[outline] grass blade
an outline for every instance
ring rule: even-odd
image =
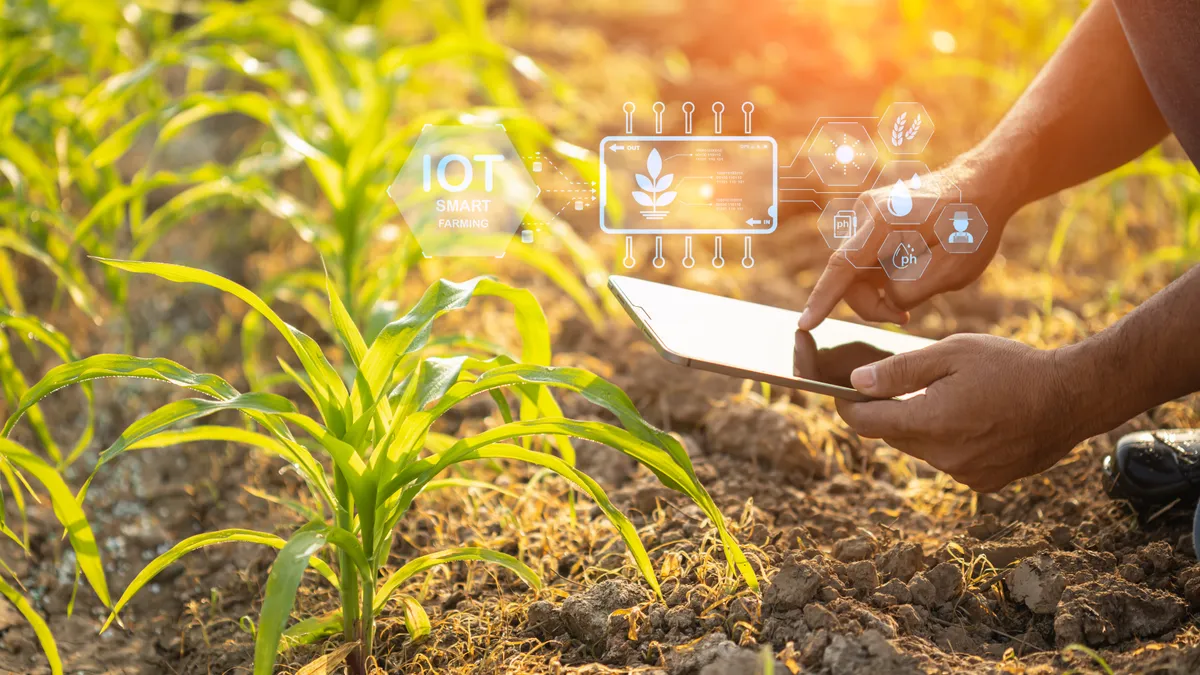
[[[397,594],[396,598],[401,604],[406,629],[412,642],[417,642],[430,635],[432,626],[429,617],[417,599],[408,594]]]
[[[281,549],[269,573],[255,641],[253,675],[273,675],[280,641],[294,604],[296,593],[303,574],[313,556],[328,543],[325,532],[312,529],[300,529]]]
[[[101,632],[107,629],[130,600],[161,571],[190,552],[209,546],[226,543],[240,542],[260,544],[282,549],[289,543],[277,535],[246,529],[228,529],[195,535],[177,543],[170,549],[147,564],[132,581],[112,608],[110,615],[101,628]],[[306,563],[311,566],[336,588],[338,584],[338,577],[325,562],[314,556]]]
[[[413,491],[421,489],[428,492],[435,483],[445,483],[450,485],[469,484],[476,482],[457,479],[428,480],[451,464],[480,459],[510,459],[544,467],[565,478],[593,499],[613,525],[625,543],[639,570],[657,595],[662,595],[654,568],[633,524],[611,501],[601,486],[593,479],[563,460],[548,454],[505,443],[495,443],[465,452],[459,452],[453,448],[439,457],[423,459],[421,465],[434,467],[421,478],[414,481]],[[381,526],[390,529],[394,520],[400,516],[398,512]]]
[[[346,387],[316,342],[302,332],[285,322],[264,302],[248,289],[223,277],[206,271],[178,265],[97,258],[102,263],[130,272],[149,274],[177,283],[197,283],[221,290],[240,299],[274,325],[293,350],[310,376],[318,396],[314,402],[321,411],[327,425],[338,435],[344,431],[340,408],[347,395]]]
[[[543,586],[540,578],[524,563],[510,555],[480,547],[462,547],[449,549],[418,557],[391,573],[377,591],[374,608],[376,612],[380,611],[388,598],[397,588],[414,575],[439,565],[457,561],[470,560],[481,561],[500,565],[509,569],[534,589],[539,589]]]
[[[48,660],[52,675],[63,675],[63,667],[56,643],[47,623],[32,606],[24,595],[0,578],[0,594],[4,595],[22,615],[33,629],[40,645]]]
[[[130,445],[161,432],[173,425],[182,422],[207,416],[223,410],[255,411],[265,413],[295,413],[296,407],[284,397],[267,393],[246,393],[226,400],[218,401],[203,399],[187,399],[167,404],[131,424],[109,448],[102,452],[97,463],[97,469],[129,449]]]
[[[64,528],[77,557],[77,563],[102,603],[107,607],[112,605],[95,537],[83,511],[72,492],[56,469],[23,447],[7,439],[0,439],[0,456],[33,476],[49,493],[55,516]]]
[[[158,380],[186,388],[219,400],[227,400],[240,394],[229,383],[216,375],[196,373],[172,361],[159,358],[145,358],[114,354],[101,354],[58,366],[52,369],[23,396],[17,408],[6,422],[0,435],[7,437],[16,423],[29,407],[33,406],[58,389],[74,384],[79,384],[102,378],[113,377],[126,377]]]

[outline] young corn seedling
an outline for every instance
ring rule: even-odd
[[[77,581],[81,573],[106,608],[112,606],[95,536],[76,497],[60,473],[61,468],[73,461],[90,443],[93,425],[90,384],[85,391],[88,399],[86,428],[71,453],[64,457],[50,435],[36,405],[26,408],[32,428],[55,463],[50,462],[8,437],[20,416],[12,415],[0,433],[0,477],[4,478],[0,491],[0,534],[15,544],[27,556],[30,552],[26,515],[28,498],[40,503],[49,502],[75,554]],[[0,592],[18,611],[32,628],[54,675],[63,675],[63,664],[54,638],[46,621],[35,608],[16,574],[4,558],[0,555]],[[44,344],[66,361],[74,360],[64,336],[35,318],[0,310],[0,328],[10,329],[26,335],[28,340]],[[12,364],[4,339],[4,332],[0,329],[0,374],[6,399],[16,393],[27,393],[21,373]],[[6,502],[9,497],[22,521],[22,534],[18,535],[8,524]],[[68,607],[68,614],[74,609],[74,592]]]
[[[504,124],[524,155],[543,147],[567,149],[569,156],[586,152],[555,138],[539,121],[526,113],[512,81],[514,72],[557,93],[564,85],[525,56],[500,45],[483,29],[483,3],[462,3],[464,18],[449,20],[439,11],[412,11],[404,19],[428,26],[434,37],[430,42],[399,42],[371,26],[346,24],[311,3],[247,5],[200,5],[195,24],[164,41],[150,61],[154,68],[178,64],[190,68],[186,95],[135,117],[116,129],[92,157],[97,166],[108,166],[130,149],[141,131],[157,126],[157,137],[146,161],[128,187],[105,203],[106,210],[130,203],[134,259],[144,259],[153,245],[186,217],[219,204],[253,205],[289,225],[325,259],[351,316],[362,323],[381,301],[395,299],[420,252],[402,228],[392,227],[397,213],[384,192],[407,158],[408,149],[427,124]],[[262,132],[228,171],[214,173],[209,166],[183,173],[156,170],[160,152],[193,126],[212,117],[233,113],[243,116]],[[542,248],[511,249],[510,254],[552,278],[595,321],[602,315],[578,273]],[[451,103],[429,104],[430,74],[452,66],[477,83],[489,105],[478,107]],[[299,272],[268,284],[262,297],[269,301],[305,295],[325,284]],[[575,266],[595,278],[604,271],[594,253],[568,229],[554,229]],[[150,188],[191,183],[148,217],[142,204]],[[218,70],[228,77],[225,91],[205,91],[205,75]],[[582,170],[597,172],[593,164],[573,159]],[[250,91],[234,91],[242,81],[251,83]],[[288,171],[298,166],[307,170],[305,176]],[[469,90],[451,96],[467,99]]]
[[[95,536],[76,497],[55,467],[19,444],[7,439],[7,433],[0,440],[0,473],[13,497],[18,512],[24,517],[26,503],[21,494],[24,489],[36,501],[48,500],[76,556],[77,571],[85,577],[105,607],[112,606]],[[31,626],[54,675],[63,675],[63,666],[56,642],[45,620],[33,606],[15,573],[4,560],[0,558],[0,592],[18,611]],[[4,520],[4,491],[0,488],[0,533],[19,546],[26,555],[30,552],[27,541],[12,531]],[[67,611],[73,608],[74,594]],[[35,491],[33,485],[41,486],[41,491]]]
[[[568,159],[581,174],[598,180],[598,169],[586,151],[554,137],[543,124],[526,113],[513,80],[516,73],[562,99],[565,85],[524,55],[497,43],[487,31],[482,3],[465,2],[453,9],[405,7],[404,20],[425,27],[433,39],[423,42],[398,41],[390,32],[366,25],[350,26],[311,4],[199,5],[194,24],[158,44],[145,67],[183,66],[188,73],[184,95],[126,121],[89,158],[95,166],[108,167],[130,149],[141,132],[155,127],[157,136],[138,173],[85,216],[82,231],[128,207],[133,259],[144,259],[158,241],[189,216],[219,207],[248,205],[288,225],[323,258],[351,316],[371,337],[396,309],[409,275],[423,257],[385,192],[407,158],[409,148],[427,124],[503,124],[524,155],[549,147]],[[551,233],[567,260],[542,247],[510,247],[507,255],[545,275],[575,301],[590,320],[598,323],[604,317],[591,289],[603,283],[605,269],[594,251],[541,204],[533,217],[550,222]],[[224,171],[209,163],[187,171],[161,170],[159,156],[197,125],[215,116],[233,114],[245,118],[246,151]],[[270,279],[255,292],[268,303],[289,302],[321,321],[325,278],[318,270],[303,266]],[[267,326],[254,314],[242,325],[246,379],[260,391],[284,379],[256,349]],[[446,93],[430,105],[429,87],[447,67],[462,73],[483,95],[483,106],[454,105],[453,100],[470,96],[468,91]],[[174,186],[180,191],[148,215],[144,201],[153,189]],[[224,91],[205,89],[215,73],[223,77]],[[600,299],[610,311],[616,308],[606,293]]]
[[[553,471],[596,502],[624,541],[638,570],[657,594],[661,592],[651,561],[631,522],[611,502],[596,482],[575,467],[569,438],[587,439],[624,453],[650,469],[667,486],[691,497],[715,527],[732,570],[757,589],[756,577],[678,440],[646,423],[622,390],[584,369],[549,367],[549,343],[544,314],[531,294],[482,276],[463,283],[440,281],[431,286],[415,306],[368,341],[350,317],[337,292],[328,291],[329,318],[349,359],[342,377],[313,339],[286,323],[250,290],[212,273],[171,264],[101,260],[118,269],[213,287],[240,299],[276,329],[299,361],[299,369],[280,362],[319,413],[312,418],[283,396],[260,392],[242,393],[216,375],[196,373],[168,360],[101,354],[55,368],[27,392],[14,418],[58,388],[103,377],[141,377],[164,381],[205,395],[168,404],[133,423],[102,454],[96,470],[128,451],[205,440],[240,442],[284,459],[299,471],[323,513],[285,538],[246,529],[221,530],[187,538],[147,565],[117,600],[106,628],[140,588],[182,555],[202,547],[232,541],[261,543],[280,549],[268,577],[255,637],[255,674],[271,674],[280,648],[341,629],[347,645],[357,644],[347,655],[352,672],[362,674],[373,651],[375,619],[393,597],[399,602],[409,634],[416,639],[430,631],[429,618],[414,597],[397,592],[409,578],[434,566],[460,560],[481,560],[506,567],[536,589],[541,583],[535,571],[514,556],[482,548],[454,548],[412,559],[397,569],[385,569],[397,524],[426,489],[441,486],[438,477],[445,469],[469,461],[506,459],[530,463]],[[484,360],[469,356],[435,357],[424,354],[434,321],[445,313],[462,309],[475,297],[495,297],[513,305],[526,364],[502,356]],[[500,409],[505,422],[477,435],[435,442],[429,431],[437,419],[469,397],[490,393]],[[331,615],[306,619],[287,627],[303,572],[310,566],[338,590],[342,607]],[[552,388],[575,392],[614,416],[621,425],[566,419],[551,394]],[[239,410],[260,430],[201,425],[175,431],[171,428],[223,410]],[[547,437],[559,455],[530,449],[529,440]],[[521,397],[520,418],[514,417],[503,392]],[[333,567],[321,555],[326,548],[336,552]]]

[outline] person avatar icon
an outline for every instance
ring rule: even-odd
[[[956,211],[953,216],[952,223],[955,230],[948,238],[948,243],[953,244],[973,244],[974,240],[973,236],[967,229],[971,220],[967,211]]]

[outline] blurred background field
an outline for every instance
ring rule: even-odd
[[[508,573],[461,562],[408,584],[434,620],[430,637],[413,641],[397,604],[386,609],[374,658],[382,672],[756,672],[764,646],[791,672],[1088,670],[1099,662],[1063,648],[1055,622],[1009,599],[996,574],[1039,552],[1077,556],[1099,578],[1127,564],[1147,572],[1120,578],[1181,598],[1190,611],[1200,599],[1200,575],[1180,521],[1167,515],[1147,525],[1103,496],[1094,466],[1115,436],[1087,442],[1061,467],[983,498],[843,426],[828,401],[675,370],[648,350],[604,288],[605,276],[620,269],[621,242],[600,235],[594,211],[576,212],[545,200],[529,214],[539,242],[492,262],[424,260],[385,191],[424,123],[504,123],[521,152],[554,158],[569,181],[594,181],[598,140],[623,131],[622,103],[697,104],[696,125],[708,125],[710,102],[755,102],[754,130],[776,137],[784,161],[799,152],[819,116],[879,116],[892,101],[920,101],[937,125],[923,159],[934,169],[982,138],[1037,73],[1086,4],[1061,0],[632,1],[628,0],[188,1],[79,2],[4,0],[0,22],[0,310],[56,326],[63,338],[49,349],[16,322],[0,333],[0,418],[10,416],[27,387],[64,359],[110,351],[165,356],[247,388],[295,393],[274,363],[281,342],[240,305],[210,291],[125,276],[89,260],[88,255],[186,264],[220,273],[254,290],[334,354],[337,332],[323,313],[323,261],[350,313],[370,333],[414,303],[429,282],[488,274],[533,291],[548,315],[556,365],[584,366],[624,387],[649,421],[679,435],[762,579],[794,574],[798,560],[828,557],[821,585],[843,588],[820,602],[832,619],[797,617],[742,587],[728,594],[722,552],[686,501],[661,488],[648,472],[597,446],[583,446],[579,461],[633,517],[665,584],[666,600],[650,600],[612,527],[588,504],[575,513],[565,482],[517,465],[493,464],[470,474],[512,492],[444,491],[398,531],[391,564],[452,544],[477,543],[518,555],[545,577],[547,588],[534,594]],[[966,331],[993,332],[1049,348],[1100,331],[1200,257],[1200,174],[1170,140],[1122,169],[1023,209],[1007,229],[999,256],[979,282],[920,308],[911,329],[930,338]],[[47,504],[22,507],[6,494],[7,523],[30,522],[3,553],[13,584],[56,635],[67,673],[251,672],[255,619],[273,552],[233,543],[175,564],[125,612],[126,627],[94,636],[108,612],[85,583],[75,599],[76,557]],[[107,466],[90,491],[86,508],[114,594],[150,559],[184,536],[252,522],[283,533],[303,522],[275,496],[300,499],[300,480],[263,456],[214,442],[203,450],[145,450]],[[93,399],[63,391],[13,431],[29,448],[56,448],[53,464],[77,491],[106,447],[132,422],[173,397],[157,385],[97,382]],[[755,268],[645,270],[653,278],[798,309],[829,254],[809,205],[793,204]],[[1083,639],[1119,670],[1187,672],[1200,631],[1185,617],[1115,641]],[[943,602],[873,604],[890,561],[915,542],[922,571],[960,569],[954,595]],[[29,621],[0,611],[0,671],[50,672]],[[520,341],[510,315],[493,303],[468,316],[449,319],[444,329],[515,354]],[[460,435],[497,424],[501,414],[489,401],[468,407],[439,431]],[[1196,423],[1195,400],[1188,399],[1141,416],[1133,428]],[[330,610],[336,600],[311,579],[302,587],[297,618]],[[337,637],[280,655],[290,673],[340,645]],[[590,633],[567,606],[579,598],[604,610]],[[586,594],[603,580],[620,580],[619,600]],[[873,585],[847,570],[872,560]],[[563,406],[570,415],[595,415],[569,396]]]

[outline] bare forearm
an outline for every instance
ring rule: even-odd
[[[1081,343],[1057,350],[1056,356],[1063,394],[1076,402],[1073,421],[1077,426],[1077,440],[1111,429],[1151,407],[1200,390],[1200,349],[1195,348],[1200,337],[1200,265],[1195,267],[1109,328]]]
[[[1011,210],[1099,175],[1132,160],[1162,140],[1169,131],[1143,79],[1120,24],[1112,0],[1098,0],[1087,9],[1059,49],[996,128],[983,142],[962,157],[959,162],[1000,182],[1012,200]]]

